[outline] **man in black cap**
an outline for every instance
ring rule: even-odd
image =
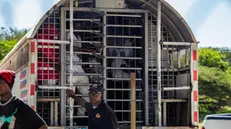
[[[15,78],[15,74],[13,71],[7,70],[0,70],[0,129],[47,129],[47,125],[46,124],[38,114],[31,108],[26,104],[19,99],[17,97],[13,96],[11,91],[13,87]]]
[[[70,90],[67,90],[67,96],[72,98],[78,103],[76,104],[83,106],[81,107],[85,107],[88,114],[88,129],[118,129],[118,125],[116,115],[112,109],[102,100],[104,90],[101,85],[102,84],[96,83],[89,87],[89,95],[90,103],[86,102],[87,101],[75,95],[74,91]]]

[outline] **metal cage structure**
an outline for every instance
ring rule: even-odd
[[[14,70],[18,70],[21,67],[14,68],[10,60],[17,58],[15,53],[25,46],[29,52],[28,61],[22,64],[28,64],[31,75],[29,83],[30,103],[38,113],[51,126],[64,126],[68,128],[87,125],[87,114],[82,107],[66,97],[65,89],[71,88],[76,91],[76,87],[81,92],[76,92],[77,95],[87,100],[87,88],[94,82],[99,82],[105,87],[104,98],[105,102],[114,110],[121,126],[129,126],[130,122],[130,72],[136,72],[136,122],[138,126],[189,126],[198,124],[198,96],[197,53],[197,42],[192,32],[187,24],[179,14],[168,3],[163,0],[61,0],[55,5],[44,15],[36,26],[21,40],[17,44],[13,49],[3,60],[0,65],[1,69],[5,68]]]

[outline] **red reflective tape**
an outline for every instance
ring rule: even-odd
[[[35,92],[35,85],[33,84],[31,84],[30,89],[30,95],[33,96],[34,96]]]
[[[193,73],[193,79],[195,82],[196,80],[197,82],[198,74],[197,70],[194,70]]]
[[[34,74],[35,72],[35,63],[31,63],[31,74]]]
[[[35,106],[31,106],[32,109],[35,110]]]
[[[31,42],[31,53],[34,53],[35,51],[35,42]]]
[[[194,102],[197,102],[198,100],[198,91],[194,91],[193,95],[194,93]]]
[[[198,112],[194,112],[194,122],[198,122]]]
[[[197,60],[197,50],[193,50],[193,60]]]

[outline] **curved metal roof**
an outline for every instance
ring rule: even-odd
[[[195,37],[190,28],[186,22],[180,14],[169,4],[166,1],[162,0],[162,8],[161,12],[162,16],[162,21],[173,36],[177,43],[178,42],[197,42]],[[67,3],[69,3],[69,0],[61,0],[56,4],[48,11],[44,15],[34,27],[30,29],[30,30],[15,46],[8,54],[3,60],[1,63],[2,65],[6,60],[7,58],[12,56],[12,54],[24,45],[28,39],[33,39],[42,23],[46,20],[47,17],[51,14],[57,9],[61,6]],[[150,12],[155,15],[157,14],[157,1],[159,0],[126,0],[126,4],[128,5],[128,8],[137,7],[142,9],[143,8],[149,10],[149,12]],[[88,0],[80,0],[83,1],[90,1]]]
[[[162,21],[166,26],[168,29],[172,34],[176,41],[183,42],[196,42],[196,39],[187,23],[186,22],[180,14],[169,4],[166,1],[162,0],[161,0],[162,2]],[[140,8],[144,8],[149,10],[149,11],[155,15],[157,14],[157,1],[159,0],[148,0],[150,1],[144,0],[126,0],[126,2],[128,5],[128,7],[133,5],[138,6],[140,6]],[[69,0],[61,0],[51,8],[40,20],[36,26],[31,29],[27,36],[27,38],[33,38],[35,35],[38,29],[43,22],[53,11],[57,9],[65,3],[69,2]],[[83,0],[81,1],[85,1],[87,0]]]

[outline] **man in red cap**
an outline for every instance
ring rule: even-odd
[[[38,114],[31,108],[26,104],[19,99],[17,97],[13,96],[11,91],[13,87],[15,78],[15,72],[8,70],[0,70],[0,129],[46,129],[48,128],[46,124]]]

